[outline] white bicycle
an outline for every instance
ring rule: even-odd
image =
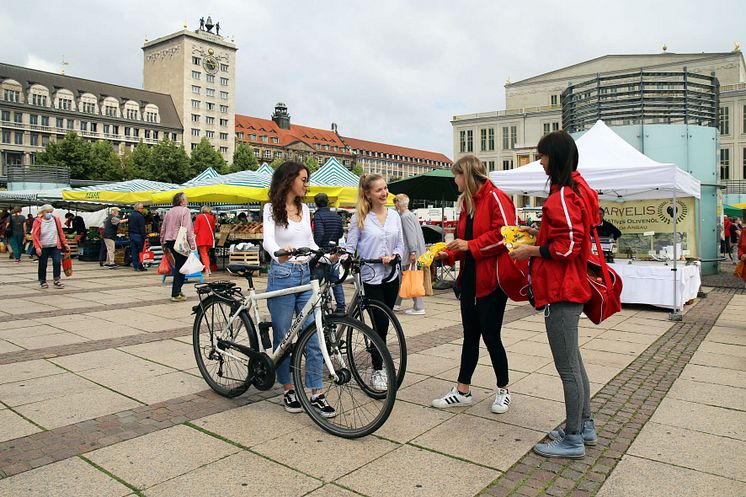
[[[201,303],[194,306],[193,349],[200,372],[210,387],[219,394],[228,397],[240,396],[252,385],[261,390],[269,390],[275,383],[276,364],[292,351],[291,370],[297,399],[315,423],[333,435],[348,438],[357,438],[373,433],[386,421],[394,405],[397,386],[394,364],[383,340],[367,325],[350,317],[323,312],[331,292],[322,292],[318,281],[313,279],[307,284],[276,291],[257,293],[254,288],[252,275],[260,267],[246,264],[230,264],[227,268],[229,272],[247,277],[249,296],[244,296],[240,288],[230,281],[219,281],[195,285]],[[312,295],[279,344],[273,348],[270,338],[271,322],[261,322],[258,302],[269,298],[310,291]],[[333,417],[325,416],[312,405],[309,396],[312,385],[322,384],[321,392],[335,412]],[[326,255],[323,251],[301,248],[289,252],[278,251],[275,256],[311,256],[311,268]],[[386,388],[372,382],[372,377],[376,371],[385,372]],[[323,361],[309,359],[310,347],[319,347]],[[303,325],[312,312],[315,321],[303,330]]]

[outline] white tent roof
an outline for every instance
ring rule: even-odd
[[[628,143],[599,120],[593,127],[576,141],[579,152],[579,161],[578,170],[592,188],[598,191],[600,200],[629,200],[666,198],[673,195],[675,189],[677,196],[692,196],[700,199],[700,181],[690,174],[678,168],[674,164],[660,163],[644,155]],[[538,160],[519,168],[507,171],[495,171],[490,174],[490,179],[506,193],[536,196],[548,196],[548,178]]]

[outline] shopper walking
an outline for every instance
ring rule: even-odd
[[[103,233],[103,242],[106,248],[106,260],[103,266],[109,269],[116,269],[115,254],[118,225],[123,221],[119,216],[120,208],[115,206],[110,208],[110,212],[104,220]]]
[[[329,199],[327,194],[322,192],[314,196],[314,200],[316,207],[316,211],[314,215],[313,230],[314,241],[321,248],[325,250],[329,250],[333,247],[337,247],[343,235],[343,222],[341,217],[336,213],[331,211],[329,207]],[[344,313],[346,309],[344,293],[343,288],[341,284],[336,284],[332,289],[336,304],[336,313]],[[317,278],[329,277],[338,273],[338,265],[319,264],[316,268],[316,274]]]
[[[459,373],[456,385],[448,393],[432,402],[433,406],[439,408],[459,407],[473,403],[470,385],[478,361],[480,336],[488,349],[496,379],[496,394],[490,410],[497,414],[508,412],[511,400],[507,354],[501,340],[501,327],[508,297],[498,283],[497,277],[499,256],[507,251],[502,241],[501,226],[515,225],[515,208],[510,198],[490,181],[483,163],[477,157],[469,155],[459,159],[451,168],[459,193],[458,205],[461,211],[456,230],[456,239],[449,244],[446,251],[437,256],[445,264],[453,266],[457,260],[461,262],[456,286],[460,289],[460,308],[464,332]]]
[[[187,255],[181,254],[174,249],[175,242],[177,238],[180,228],[184,227],[186,231],[187,242],[192,251],[196,250],[196,242],[186,194],[180,192],[174,195],[172,203],[173,207],[165,214],[161,227],[160,234],[160,238],[164,251],[164,256],[168,256],[173,272],[171,295],[171,301],[176,302],[186,301],[186,297],[182,292],[185,276],[179,271],[187,259]]]
[[[384,178],[377,174],[367,174],[360,177],[356,210],[350,221],[345,249],[352,253],[356,252],[361,259],[382,259],[382,264],[370,264],[361,273],[365,294],[369,298],[383,303],[390,308],[394,307],[400,287],[400,270],[394,271],[390,279],[385,279],[391,271],[388,266],[404,258],[404,246],[401,219],[394,209],[387,208],[388,194],[388,187]],[[386,390],[388,380],[380,358],[373,353],[372,361],[373,365],[372,382],[374,389]],[[388,331],[389,321],[388,316],[381,311],[373,310],[373,321],[375,330],[385,342]]]
[[[746,266],[746,230],[742,229],[740,233],[739,239],[737,247],[737,251],[738,261],[743,262]],[[746,283],[746,271],[742,271],[742,280]]]
[[[197,216],[194,225],[194,229],[198,251],[204,268],[203,272],[208,277],[211,273],[210,251],[214,249],[215,245],[215,236],[216,222],[212,212],[212,207],[206,205],[202,207],[200,215]]]
[[[555,131],[544,136],[539,142],[537,148],[542,166],[550,181],[550,193],[543,206],[541,224],[535,246],[522,245],[515,248],[510,256],[517,260],[530,259],[530,278],[535,308],[544,310],[546,330],[556,369],[562,381],[566,414],[566,428],[552,431],[549,435],[553,442],[535,444],[534,452],[549,457],[582,458],[585,454],[584,444],[592,445],[596,443],[597,437],[590,406],[590,386],[578,344],[578,322],[584,303],[590,299],[591,293],[587,278],[587,263],[591,250],[591,229],[599,223],[597,194],[576,170],[578,162],[578,150],[572,137],[566,131]]]
[[[132,264],[134,271],[148,271],[142,264],[140,256],[144,249],[144,245],[146,237],[145,222],[145,218],[143,214],[144,206],[141,202],[134,205],[133,210],[128,219],[128,229],[130,241]]]
[[[409,204],[409,197],[405,194],[399,194],[395,196],[395,207],[401,218],[404,246],[404,256],[403,265],[416,269],[417,258],[426,251],[424,236],[421,227],[417,218],[408,208]],[[404,311],[408,315],[425,315],[424,301],[424,297],[415,297],[413,300],[413,307]],[[402,298],[397,295],[396,301],[393,309],[398,311],[401,307]]]
[[[36,253],[39,258],[38,273],[38,277],[41,288],[45,289],[48,288],[47,277],[47,267],[49,258],[52,258],[53,268],[53,283],[55,288],[65,288],[60,279],[61,277],[61,268],[62,250],[69,250],[64,234],[62,224],[59,218],[53,216],[53,207],[48,204],[44,204],[39,211],[40,216],[34,223],[32,230],[33,241]]]
[[[306,193],[310,173],[306,166],[298,162],[288,161],[278,167],[273,174],[268,195],[270,201],[263,207],[263,246],[272,259],[268,275],[267,292],[279,290],[310,283],[311,276],[307,258],[276,257],[275,252],[281,249],[290,250],[303,247],[318,248],[312,236],[309,207],[301,202]],[[299,315],[313,293],[309,291],[271,298],[267,302],[271,317],[273,334],[273,348],[277,348],[288,331],[295,316]],[[304,352],[307,356],[306,384],[311,388],[311,403],[324,417],[335,417],[337,412],[328,403],[322,389],[322,357],[317,336],[313,336]],[[276,366],[277,379],[284,387],[283,403],[286,411],[293,413],[302,412],[302,407],[296,396],[305,394],[294,390],[289,368],[291,356],[294,352],[287,354]],[[313,314],[304,322],[304,327],[313,323]]]
[[[6,239],[10,245],[16,263],[20,263],[26,231],[26,219],[21,213],[21,207],[15,206],[9,220],[8,226],[6,230]]]

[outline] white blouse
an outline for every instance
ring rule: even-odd
[[[271,214],[272,210],[271,203],[266,203],[263,209],[263,247],[276,262],[277,260],[274,253],[283,247],[290,246],[294,248],[308,247],[314,249],[318,249],[313,237],[310,219],[310,210],[306,204],[302,204],[301,221],[294,221],[288,218],[288,226],[284,227],[276,224]]]

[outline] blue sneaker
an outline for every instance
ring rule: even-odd
[[[551,457],[577,459],[582,459],[585,455],[585,448],[581,434],[567,434],[561,439],[554,440],[548,443],[538,443],[533,448],[534,452],[545,457]]]
[[[597,434],[594,420],[590,419],[584,422],[582,434],[583,441],[586,446],[595,446],[597,443]],[[557,440],[565,437],[565,433],[562,428],[559,428],[550,432],[547,436],[552,440]]]

